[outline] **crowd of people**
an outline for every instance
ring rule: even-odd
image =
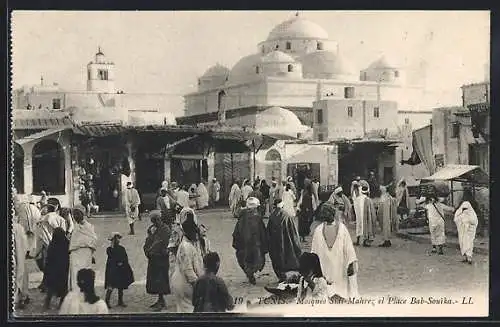
[[[232,186],[229,196],[229,203],[232,214],[237,220],[232,237],[236,260],[250,283],[256,285],[256,272],[263,271],[268,253],[278,282],[296,281],[299,285],[297,299],[321,297],[345,299],[357,295],[358,262],[355,246],[370,247],[379,230],[383,240],[379,247],[390,247],[392,235],[400,220],[408,217],[408,191],[404,179],[394,187],[377,185],[375,180],[356,178],[351,185],[350,194],[346,194],[341,186],[336,186],[332,193],[320,191],[318,180],[305,179],[302,189],[298,190],[290,176],[280,183],[273,178],[270,186],[263,180],[236,182]],[[103,301],[95,294],[95,255],[98,237],[87,217],[89,210],[80,204],[72,208],[63,208],[57,199],[42,197],[41,201],[35,203],[32,197],[23,202],[14,197],[13,231],[15,250],[15,303],[19,309],[29,305],[27,259],[35,259],[44,277],[38,289],[46,294],[44,306],[49,309],[55,296],[59,301],[58,309],[61,314],[106,314],[111,307],[111,295],[116,288],[118,295],[117,305],[125,308],[124,292],[134,281],[134,273],[125,248],[120,243],[122,236],[118,231],[108,237],[110,244],[106,250],[107,258],[105,270],[105,297]],[[165,296],[172,293],[176,312],[221,312],[233,309],[234,303],[224,281],[218,275],[221,258],[211,247],[206,228],[198,219],[196,211],[220,201],[220,186],[215,179],[207,190],[204,184],[179,186],[176,182],[163,182],[158,193],[155,209],[148,214],[152,224],[148,227],[143,249],[147,262],[146,293],[157,296],[156,302],[149,307],[154,311],[160,311],[167,307]],[[435,193],[416,201],[426,209],[434,252],[442,255],[445,242],[444,225],[444,212],[454,210],[463,261],[471,264],[477,217],[467,192],[457,211],[441,202]],[[134,235],[134,224],[138,217],[140,198],[132,183],[128,183],[125,197],[127,221],[130,227],[129,234]],[[307,236],[312,238],[310,252],[304,252],[304,243]],[[350,238],[348,225],[355,225],[355,241]],[[263,220],[269,217],[267,226]]]

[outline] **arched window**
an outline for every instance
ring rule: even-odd
[[[260,67],[258,66],[256,66],[256,74],[259,74],[260,72]]]
[[[13,149],[13,184],[16,189],[18,193],[23,194],[24,192],[24,151],[20,145],[14,142]]]
[[[287,41],[289,42],[286,42],[286,48],[287,50],[291,50],[291,42]]]
[[[218,118],[219,122],[221,122],[225,121],[226,115],[225,108],[226,110],[225,98],[226,100],[226,94],[223,90],[218,93]]]
[[[294,65],[290,64],[288,66],[288,72],[293,72],[293,66]]]
[[[60,144],[53,140],[44,140],[37,143],[34,147],[32,152],[33,186],[33,193],[39,193],[43,190],[52,195],[65,193],[65,167],[64,152]]]
[[[271,149],[266,153],[265,160],[268,161],[282,161],[280,153],[276,150],[275,149]]]
[[[218,93],[218,109],[224,109],[225,103],[224,104],[225,100],[226,94],[224,90],[223,90]]]

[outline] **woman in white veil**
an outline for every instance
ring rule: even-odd
[[[198,185],[197,193],[198,191],[197,205],[198,209],[203,209],[207,207],[208,207],[209,199],[209,194],[207,189],[202,180]]]

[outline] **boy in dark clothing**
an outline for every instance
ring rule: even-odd
[[[216,276],[220,266],[220,260],[219,255],[215,252],[209,252],[204,258],[205,274],[198,279],[195,284],[193,290],[193,296],[192,303],[194,307],[194,312],[225,312],[226,310],[230,310],[234,308],[234,304],[232,299],[224,282],[220,277]]]
[[[108,256],[106,264],[105,277],[105,284],[106,294],[105,301],[109,309],[110,307],[110,299],[113,289],[118,289],[118,306],[127,307],[123,300],[123,290],[128,288],[134,281],[133,272],[128,261],[127,253],[124,247],[119,244],[119,240],[122,238],[121,234],[115,232],[108,238],[111,242],[111,246],[107,248],[107,254]]]

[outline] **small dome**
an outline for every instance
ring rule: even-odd
[[[247,78],[248,76],[255,75],[255,67],[260,63],[261,59],[261,54],[252,54],[244,57],[239,60],[233,67],[230,72],[229,77],[229,82],[238,82],[243,80]]]
[[[308,130],[308,127],[302,124],[298,117],[292,112],[286,109],[279,107],[271,107],[256,115],[255,130],[256,133],[272,135],[282,135],[296,138],[298,133],[303,133]]]
[[[355,75],[355,71],[349,61],[344,58],[340,55],[338,55],[333,52],[324,50],[319,50],[321,51],[316,51],[303,56],[300,60],[302,64],[304,76],[310,75],[314,76],[325,75]]]
[[[276,50],[275,50],[266,55],[261,59],[263,63],[291,63],[296,61],[289,55],[283,52]]]
[[[230,71],[228,68],[217,63],[217,64],[209,68],[202,76],[202,78],[222,77],[228,76],[230,72]]]
[[[400,68],[400,66],[396,63],[398,62],[392,59],[390,60],[385,56],[383,56],[378,59],[370,64],[367,69],[371,70],[374,69],[393,69]]]
[[[323,28],[316,24],[303,18],[297,14],[296,16],[286,21],[281,23],[274,28],[269,34],[267,40],[268,41],[283,39],[294,39],[298,38],[313,39],[328,39],[328,34]]]

